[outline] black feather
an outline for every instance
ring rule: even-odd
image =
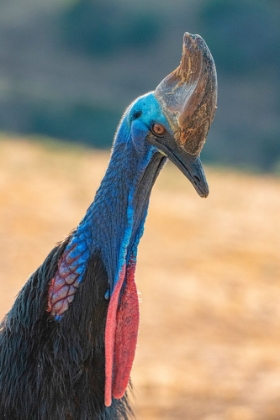
[[[70,310],[66,312],[60,322],[55,322],[47,311],[48,289],[51,280],[57,270],[58,262],[70,238],[54,248],[40,267],[31,276],[17,298],[14,305],[2,323],[0,329],[0,419],[19,420],[128,420],[132,413],[125,395],[121,400],[114,400],[110,407],[104,407],[105,362],[104,351],[104,333],[108,302],[104,297],[108,287],[107,272],[98,252],[92,255],[88,262],[86,273]]]

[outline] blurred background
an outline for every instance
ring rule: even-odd
[[[137,96],[155,88],[161,79],[174,69],[180,61],[182,36],[185,31],[201,34],[206,40],[215,58],[219,77],[219,109],[203,155],[206,161],[264,171],[278,171],[280,166],[279,136],[280,132],[279,116],[280,96],[279,82],[280,74],[280,2],[276,0],[160,0],[154,1],[144,0],[140,2],[123,0],[51,0],[44,2],[37,0],[0,0],[0,130],[25,134],[36,134],[85,143],[95,147],[110,147],[116,125],[125,107]]]
[[[67,235],[83,216],[105,171],[114,132],[125,107],[138,96],[155,88],[160,81],[180,63],[183,32],[187,31],[203,35],[215,59],[219,84],[218,110],[202,154],[211,191],[208,200],[201,200],[186,179],[169,163],[154,187],[145,234],[140,245],[137,272],[138,287],[141,293],[141,327],[136,359],[132,377],[135,389],[135,408],[138,419],[149,420],[280,420],[280,262],[279,258],[280,238],[280,127],[279,118],[280,96],[280,0],[143,0],[139,2],[123,0],[0,0],[0,150],[0,318],[6,313],[25,280],[43,260],[55,243]]]

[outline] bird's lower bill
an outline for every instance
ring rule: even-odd
[[[199,156],[194,156],[184,150],[184,149],[177,145],[173,137],[168,133],[159,140],[153,136],[147,137],[148,142],[152,144],[158,148],[166,157],[178,167],[183,174],[187,177],[194,187],[198,194],[202,197],[207,197],[209,193],[209,189],[202,164]]]
[[[170,153],[168,157],[181,171],[189,180],[192,184],[197,192],[201,197],[207,197],[209,193],[209,188],[201,161],[199,157],[195,157],[185,152],[183,155],[177,156],[176,154]]]

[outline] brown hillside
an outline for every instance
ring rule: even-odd
[[[141,293],[141,328],[133,376],[137,419],[147,420],[280,420],[280,410],[280,180],[272,177],[256,176],[206,168],[211,191],[208,200],[199,198],[189,183],[170,163],[160,175],[153,192],[145,233],[140,246],[137,273],[138,288]],[[15,296],[30,273],[42,262],[48,251],[78,223],[90,203],[107,165],[108,153],[65,146],[43,145],[26,140],[2,139],[0,146],[0,317],[7,312]]]

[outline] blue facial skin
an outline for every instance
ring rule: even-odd
[[[124,114],[117,130],[113,146],[111,159],[108,168],[94,199],[85,216],[73,234],[72,238],[66,249],[73,248],[72,254],[76,257],[81,249],[81,253],[74,263],[78,267],[79,273],[78,281],[82,282],[89,256],[96,252],[100,253],[107,270],[109,287],[106,298],[110,297],[119,278],[122,268],[132,260],[136,259],[138,243],[142,235],[149,202],[149,197],[152,185],[148,186],[141,184],[141,179],[146,172],[154,157],[159,152],[156,147],[148,143],[146,138],[154,123],[162,124],[168,131],[172,132],[159,104],[152,93],[148,93],[131,104]],[[159,163],[152,169],[155,173]],[[162,155],[162,164],[165,159]]]
[[[161,108],[153,93],[149,93],[137,99],[128,109],[121,123],[128,119],[129,126],[127,128],[130,132],[132,142],[138,154],[143,156],[145,153],[145,148],[149,148],[152,153],[153,148],[147,146],[149,146],[146,140],[146,136],[155,122],[164,126],[171,132],[169,124],[166,118],[162,112]]]

